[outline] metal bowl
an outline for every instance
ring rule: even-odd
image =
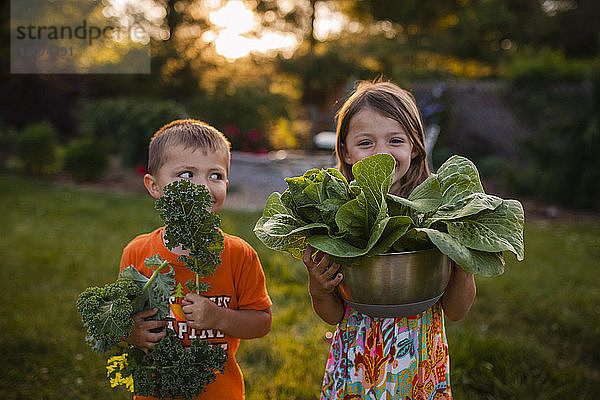
[[[450,259],[436,248],[424,250],[396,253],[389,253],[375,256],[365,257],[360,265],[342,266],[344,277],[338,288],[340,293],[346,302],[362,313],[377,317],[401,317],[419,314],[437,302],[442,296],[451,276],[451,264]]]

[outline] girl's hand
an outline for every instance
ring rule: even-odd
[[[303,257],[303,261],[308,270],[309,278],[309,291],[312,301],[313,308],[319,317],[328,323],[334,325],[340,322],[344,315],[344,304],[342,299],[335,291],[336,286],[342,281],[343,277],[342,273],[338,272],[340,267],[338,264],[331,262],[327,254],[319,251],[313,256],[314,249],[309,245],[306,250]]]
[[[166,336],[166,331],[164,328],[159,332],[151,332],[153,329],[166,327],[167,323],[166,321],[156,320],[146,320],[146,319],[155,315],[159,310],[155,308],[148,310],[142,311],[133,315],[132,318],[134,322],[130,336],[121,338],[126,342],[142,350],[147,354],[162,338]]]
[[[313,259],[312,254],[314,250],[310,245],[308,245],[303,257],[303,261],[308,270],[309,278],[309,291],[312,297],[318,297],[329,296],[334,293],[336,286],[343,280],[343,274],[338,272],[340,265],[332,262],[329,258],[328,255],[320,251],[315,254]]]
[[[458,265],[454,264],[451,277],[442,299],[442,306],[447,317],[452,321],[458,321],[467,315],[474,301],[476,294],[476,286],[473,274],[465,271]]]
[[[197,329],[212,329],[217,328],[218,316],[221,310],[215,303],[203,296],[193,293],[188,293],[182,301],[182,308],[189,327]]]

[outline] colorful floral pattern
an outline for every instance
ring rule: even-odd
[[[438,303],[426,311],[416,316],[404,318],[374,318],[357,312],[351,308],[347,308],[346,315],[338,326],[333,339],[324,377],[321,400],[374,399],[378,400],[397,399],[410,400],[451,399],[448,348],[441,305]]]

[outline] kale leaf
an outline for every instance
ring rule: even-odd
[[[103,287],[90,287],[81,293],[76,304],[77,309],[81,315],[83,325],[87,328],[88,336],[86,340],[94,351],[104,353],[121,342],[123,337],[129,336],[133,325],[132,314],[155,307],[159,307],[159,313],[153,318],[162,319],[168,314],[168,305],[164,301],[172,292],[175,283],[174,272],[160,273],[160,271],[170,265],[156,255],[150,259],[156,266],[153,275],[149,278],[145,277],[131,266],[125,269],[120,275],[118,280]]]
[[[155,207],[159,212],[166,225],[165,232],[165,239],[167,247],[172,250],[182,245],[183,250],[188,250],[190,254],[178,256],[178,260],[184,262],[188,268],[196,274],[196,281],[186,283],[189,288],[197,293],[203,292],[209,289],[210,285],[199,280],[200,277],[212,276],[221,262],[220,255],[224,247],[223,236],[220,230],[220,218],[206,209],[211,206],[210,195],[206,187],[194,184],[187,180],[179,180],[166,185],[163,189],[164,195],[156,201]]]
[[[223,373],[227,356],[226,351],[219,344],[211,344],[197,338],[192,341],[191,347],[185,348],[173,330],[167,328],[167,335],[157,344],[148,356],[140,350],[134,348],[128,358],[128,368],[124,373],[132,373],[134,382],[134,394],[142,396],[155,396],[161,399],[167,399],[182,398],[186,400],[192,400],[202,393],[205,387],[216,379],[216,371]]]

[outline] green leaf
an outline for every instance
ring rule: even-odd
[[[413,224],[413,222],[411,218],[407,216],[394,216],[387,219],[385,228],[375,245],[369,250],[368,255],[375,255],[387,252],[392,248],[393,244],[403,236]]]
[[[162,399],[175,399],[192,400],[196,398],[204,391],[205,387],[215,380],[217,372],[224,372],[227,355],[226,350],[219,344],[213,344],[198,338],[192,340],[190,347],[186,349],[173,330],[167,328],[166,335],[153,349],[148,355],[136,348],[131,348],[127,355],[127,366],[118,372],[123,376],[132,373],[134,381],[134,394],[138,396],[150,396]]]
[[[83,325],[87,328],[88,335],[86,342],[91,346],[93,351],[104,353],[121,342],[121,336],[129,336],[133,322],[130,315],[134,312],[133,300],[141,293],[141,289],[136,282],[130,279],[124,278],[101,287],[89,287],[80,294],[77,300],[77,309],[81,316]]]
[[[437,178],[440,183],[440,187],[442,195],[443,204],[450,204],[455,203],[473,193],[483,193],[484,191],[476,166],[468,159],[460,156],[454,155],[445,162],[440,167],[437,172]]]
[[[144,288],[146,284],[149,280],[149,278],[140,273],[132,264],[121,271],[119,275],[119,279],[129,279],[136,283],[136,284],[140,289]],[[153,256],[156,257],[157,255]],[[137,310],[140,311],[142,310]]]
[[[335,199],[340,200],[345,202],[350,200],[352,197],[349,190],[349,186],[347,180],[337,169],[329,168],[323,172],[325,177],[323,186],[325,191],[326,198],[331,199]]]
[[[281,194],[277,192],[273,192],[268,198],[263,212],[263,217],[267,218],[276,214],[284,214],[289,213],[289,209],[284,205],[281,198]]]
[[[322,222],[332,225],[338,208],[351,198],[347,181],[337,170],[329,168],[325,170],[319,170],[313,169],[306,172],[303,176],[299,177],[286,178],[289,196],[284,199],[282,195],[282,202],[288,209],[285,213],[291,214],[309,223],[314,222]]]
[[[150,290],[148,290],[148,309],[157,308],[158,312],[155,316],[157,320],[162,320],[168,316],[170,307],[168,301],[168,299],[173,292],[176,281],[175,280],[174,271],[171,270],[167,273],[158,273],[151,285]]]
[[[260,218],[253,229],[257,237],[269,248],[274,250],[287,251],[294,257],[300,259],[306,249],[306,235],[313,230],[322,232],[326,232],[330,227],[322,223],[316,223],[306,224],[302,221],[294,218],[293,216],[284,214],[276,214],[268,218]]]
[[[335,198],[327,198],[320,204],[315,207],[320,213],[320,219],[325,223],[330,226],[335,226],[335,222],[336,214],[338,211],[347,201]]]
[[[297,207],[309,204],[314,204],[319,202],[318,192],[315,187],[306,191],[305,190],[309,185],[313,184],[315,178],[321,182],[320,171],[316,169],[311,169],[302,176],[298,177],[285,178],[291,195]]]
[[[369,238],[365,246],[360,247],[353,245],[344,238],[335,238],[325,235],[316,235],[308,237],[308,241],[313,247],[333,256],[343,258],[358,257],[370,254],[380,254],[389,250],[394,242],[407,231],[412,223],[411,218],[404,216],[397,216],[393,217],[387,217],[380,220],[371,229]]]
[[[344,234],[356,237],[368,237],[369,232],[368,229],[368,211],[365,203],[358,198],[356,198],[339,207],[335,217],[335,222],[339,229],[340,234]]]
[[[376,154],[359,161],[352,166],[352,172],[357,183],[361,188],[365,196],[367,206],[371,214],[377,219],[377,216],[381,216],[381,212],[384,207],[387,213],[387,206],[385,199],[390,189],[394,179],[395,161],[391,155],[387,154]]]
[[[425,221],[425,226],[429,226],[435,222],[442,221],[456,220],[462,218],[474,215],[486,210],[493,210],[500,206],[503,201],[501,198],[483,193],[473,193],[453,203],[443,205]]]
[[[417,231],[426,233],[431,241],[440,251],[448,256],[467,272],[487,277],[493,277],[502,274],[504,270],[504,261],[500,253],[492,253],[470,249],[461,244],[459,241],[447,233],[436,230],[425,228],[416,228]]]
[[[166,224],[164,236],[167,248],[173,249],[181,245],[184,250],[189,250],[189,256],[181,256],[177,258],[186,264],[186,267],[199,276],[211,276],[221,262],[220,255],[224,247],[222,234],[220,230],[220,220],[218,216],[208,210],[211,205],[211,198],[208,189],[202,185],[196,185],[188,180],[178,180],[166,185],[163,189],[164,195],[156,201],[155,208],[160,211],[161,216]]]
[[[342,238],[334,238],[322,234],[318,235],[314,235],[307,238],[308,242],[311,246],[328,254],[333,256],[347,258],[362,256],[367,253],[367,250],[352,245]]]
[[[303,231],[315,229],[321,229],[327,232],[330,228],[327,224],[321,223],[313,223],[307,224],[300,220],[293,217],[294,216],[283,214],[277,214],[265,220],[261,228],[268,233],[269,236],[276,237],[283,237],[303,232]]]
[[[144,291],[135,299],[134,306],[134,313],[154,308],[158,308],[158,313],[151,319],[161,320],[168,316],[169,310],[168,298],[173,293],[176,281],[174,272],[168,263],[166,264],[170,270],[167,273],[155,268],[165,262],[156,254],[150,257],[145,260],[145,265],[150,268],[153,266],[155,270],[150,278],[145,276],[132,266],[125,268],[120,274],[120,279],[129,279],[135,282]]]
[[[442,199],[440,183],[435,174],[432,174],[412,191],[407,199],[392,194],[388,194],[387,197],[394,202],[413,209],[422,213],[427,213],[436,210],[441,205]]]
[[[520,262],[524,257],[524,243],[523,239],[524,217],[524,212],[520,202],[513,200],[501,200],[501,205],[492,210],[485,210],[480,213],[456,220],[446,222],[449,234],[454,237],[465,246],[478,250],[492,252],[511,251]]]
[[[421,250],[429,249],[435,247],[426,233],[418,231],[413,226],[398,240],[394,243],[393,248],[394,250],[399,252]]]

